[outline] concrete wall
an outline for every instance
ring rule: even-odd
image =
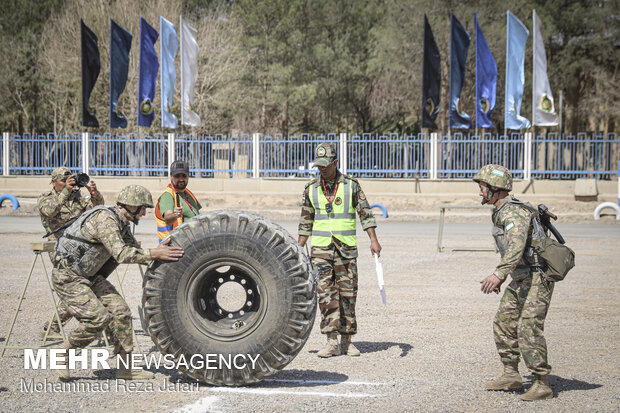
[[[263,178],[257,179],[243,178],[233,179],[211,178],[190,178],[189,188],[197,195],[205,195],[276,196],[282,195],[300,197],[307,179],[295,178]],[[360,179],[364,192],[377,196],[432,196],[477,195],[477,185],[470,180],[440,180],[390,179]],[[1,176],[0,181],[0,193],[10,193],[16,196],[27,197],[34,197],[51,188],[49,176]],[[162,192],[169,182],[168,177],[118,177],[94,176],[93,179],[102,193],[116,193],[124,186],[131,184],[140,184],[151,190],[154,195]],[[575,180],[536,180],[528,187],[529,182],[517,180],[514,185],[514,193],[541,194],[569,198],[573,198],[575,193]],[[617,199],[618,183],[614,181],[596,181],[600,201]]]

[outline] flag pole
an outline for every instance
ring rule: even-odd
[[[180,52],[181,70],[181,107],[181,131],[183,134],[184,115],[184,111],[183,107],[184,103],[184,88],[183,90],[184,85],[183,78],[184,80],[183,71],[183,33],[182,16],[179,17],[180,25],[179,23],[180,39],[180,44],[179,48]]]
[[[532,12],[533,26],[533,44],[532,51],[533,55],[532,70],[532,106],[531,110],[532,116],[532,134],[535,135],[535,92],[536,78],[535,74],[536,70],[536,38],[536,13],[534,8]]]

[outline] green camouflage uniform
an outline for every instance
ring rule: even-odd
[[[321,315],[321,331],[324,335],[335,331],[344,334],[355,334],[357,330],[357,324],[355,314],[355,308],[358,285],[357,262],[358,251],[356,246],[349,246],[332,237],[332,243],[326,247],[311,247],[311,259],[314,271],[318,276],[317,290]],[[343,183],[345,179],[350,179],[353,201],[353,206],[357,211],[363,230],[376,227],[376,222],[364,193],[356,179],[343,175],[338,171],[335,181],[324,181],[328,193],[332,193],[336,182]],[[302,207],[298,233],[302,236],[311,236],[315,211],[310,199],[309,189],[321,177],[312,180],[306,185],[302,199]]]
[[[115,341],[116,352],[123,350],[127,352],[131,351],[133,346],[130,310],[125,301],[101,272],[109,271],[101,269],[94,276],[86,277],[75,272],[71,267],[70,257],[64,259],[59,255],[52,274],[54,288],[60,298],[80,324],[70,335],[68,340],[72,347],[79,348],[85,347],[95,339],[102,330],[106,329]],[[136,263],[148,265],[152,262],[149,251],[140,249],[137,242],[129,230],[129,222],[122,214],[118,206],[111,209],[101,209],[93,212],[82,222],[81,233],[86,242],[94,244],[102,244],[114,259],[119,263]],[[79,225],[78,221],[72,225]]]
[[[88,195],[82,197],[79,189],[70,193],[66,188],[59,192],[52,188],[52,190],[42,194],[38,199],[37,206],[44,229],[48,233],[55,230],[63,225],[70,220],[80,215],[85,211],[95,206],[104,204],[104,198],[99,192],[94,196]],[[60,302],[57,308],[63,326],[72,317],[70,311]],[[71,173],[69,169],[65,167],[59,167],[54,170],[52,174],[52,180],[65,178],[65,172]],[[52,325],[52,330],[59,331],[58,322],[54,319]],[[48,237],[49,242],[57,240],[57,234],[53,234]],[[54,262],[54,252],[50,252],[49,256],[52,263]]]
[[[512,280],[505,290],[493,323],[495,342],[503,364],[518,363],[521,354],[528,368],[538,375],[548,375],[552,367],[548,364],[546,342],[543,335],[544,324],[554,287],[554,283],[546,281],[539,270],[524,258],[529,253],[533,229],[532,218],[533,212],[524,206],[510,203],[511,198],[505,197],[493,211],[493,235],[501,254],[501,260],[495,271],[497,277],[504,280],[511,274]]]

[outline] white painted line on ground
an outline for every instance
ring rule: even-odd
[[[387,383],[358,382],[354,381],[348,381],[326,380],[314,380],[292,379],[264,379],[263,382],[268,382],[291,383],[296,383],[305,384],[303,383],[312,384],[331,384],[348,385],[371,386],[376,386],[387,385]]]
[[[239,388],[215,387],[208,390],[215,392],[238,393],[264,395],[281,395],[312,396],[324,397],[359,398],[370,398],[377,397],[379,395],[362,393],[346,393],[324,392],[315,392],[293,391],[270,389],[257,389]]]
[[[218,400],[218,396],[208,396],[198,400],[192,404],[182,407],[178,409],[174,410],[174,413],[194,413],[215,412],[220,410],[213,410],[215,404]]]

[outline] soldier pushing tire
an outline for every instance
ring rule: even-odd
[[[192,355],[215,355],[227,360],[235,356],[257,358],[255,364],[247,363],[241,368],[226,365],[215,368],[179,368],[189,376],[209,384],[235,386],[253,383],[273,374],[293,360],[305,343],[313,327],[316,305],[316,288],[309,260],[297,243],[286,230],[262,217],[251,213],[238,211],[214,211],[196,217],[176,228],[170,235],[170,245],[182,247],[186,254],[175,263],[157,262],[149,267],[144,280],[142,300],[145,322],[152,339],[163,355],[170,354],[177,359],[183,355],[188,361]]]

